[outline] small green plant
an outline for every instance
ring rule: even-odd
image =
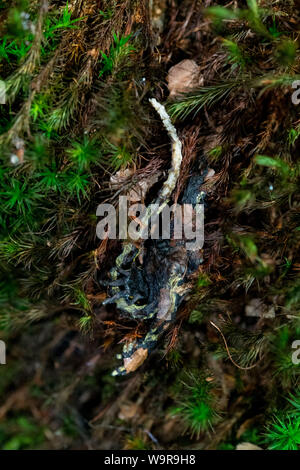
[[[198,307],[191,312],[189,319],[189,323],[193,324],[196,323],[201,324],[203,321],[205,317],[206,312],[205,311],[204,312],[202,308]]]
[[[209,286],[211,283],[211,281],[206,273],[200,273],[197,280],[197,288],[201,289],[201,288]]]
[[[40,94],[35,97],[35,98],[32,103],[30,111],[30,117],[31,115],[33,121],[35,122],[40,118],[45,118],[46,115],[49,109],[48,97],[46,95]]]
[[[232,234],[229,236],[227,236],[227,239],[235,251],[236,250],[243,252],[244,254],[251,262],[258,261],[258,248],[256,244],[254,239],[254,235],[242,235]]]
[[[223,147],[220,145],[215,147],[210,150],[209,150],[208,154],[209,156],[209,160],[212,162],[216,162],[219,160],[223,153]]]
[[[63,417],[63,420],[62,431],[66,436],[70,436],[71,438],[75,438],[79,436],[80,434],[79,430],[78,432],[78,427],[76,421],[76,417],[73,416],[72,413],[69,414]]]
[[[49,146],[50,142],[45,135],[39,134],[35,134],[33,139],[28,146],[26,153],[26,157],[30,163],[32,167],[36,170],[44,170],[45,167],[53,164],[51,157],[51,154]]]
[[[232,192],[232,199],[235,205],[235,209],[237,212],[242,210],[246,208],[246,207],[250,207],[255,201],[255,196],[254,192],[249,189],[234,189]]]
[[[275,15],[274,14],[272,20],[272,24],[268,29],[268,30],[273,38],[275,39],[279,37],[282,33],[279,31],[278,30],[276,23]]]
[[[293,363],[292,358],[292,351],[291,346],[293,341],[296,336],[297,339],[299,332],[299,328],[294,328],[290,325],[286,325],[281,327],[271,339],[271,346],[273,354],[274,364],[274,371],[276,376],[280,377],[281,383],[285,386],[290,386],[296,383],[299,376],[300,371],[298,365]]]
[[[124,449],[127,450],[136,450],[134,451],[143,450],[149,450],[152,448],[151,447],[147,441],[147,435],[141,432],[139,432],[134,435],[129,435],[126,439]]]
[[[229,80],[222,83],[210,86],[203,86],[197,91],[185,94],[175,102],[169,104],[168,111],[174,117],[184,119],[191,115],[194,117],[196,114],[206,106],[209,108],[214,104],[224,100],[236,89],[243,86],[244,81],[239,79],[234,80]]]
[[[256,0],[247,0],[248,9],[238,9],[240,8],[231,9],[224,7],[218,6],[207,8],[206,13],[211,16],[218,22],[225,20],[235,20],[246,21],[252,30],[258,34],[268,39],[272,39],[277,36],[267,29],[263,22],[263,16],[270,16],[272,12],[260,9]]]
[[[79,171],[85,170],[89,168],[91,164],[96,162],[101,156],[100,154],[100,150],[97,146],[95,140],[91,139],[84,135],[84,139],[80,142],[76,141],[72,143],[72,147],[67,150],[67,154],[68,154],[75,167],[77,167]]]
[[[209,108],[221,102],[227,101],[235,96],[237,92],[243,90],[260,89],[258,96],[260,96],[268,90],[278,87],[290,87],[294,81],[299,77],[297,76],[289,75],[269,76],[271,75],[251,77],[246,73],[238,75],[235,79],[224,80],[220,83],[216,83],[209,86],[204,86],[194,91],[183,94],[175,102],[171,102],[168,107],[168,110],[171,115],[176,118],[185,119],[189,116],[193,117],[196,115],[205,107]]]
[[[270,156],[258,155],[255,158],[255,162],[260,165],[263,166],[278,170],[280,174],[284,177],[288,176],[290,172],[290,168],[288,164],[284,161],[282,159],[269,157]]]
[[[120,168],[124,168],[132,163],[133,161],[132,155],[127,151],[125,144],[122,146],[117,146],[111,143],[108,143],[107,148],[108,154],[106,158],[106,162],[107,166],[111,168],[115,171],[119,170]]]
[[[71,19],[73,13],[69,11],[69,2],[67,1],[62,13],[60,17],[59,18],[55,17],[53,19],[49,17],[48,18],[46,23],[45,32],[44,34],[47,39],[54,36],[55,33],[60,30],[71,29],[77,28],[76,27],[76,23],[82,20],[83,20],[83,18]]]
[[[47,128],[50,137],[53,131],[59,131],[66,130],[77,109],[78,103],[78,89],[77,84],[74,84],[66,93],[62,98],[55,109],[53,109],[48,117],[47,122],[48,127]]]
[[[0,443],[1,449],[6,450],[11,450],[32,449],[36,448],[40,445],[45,441],[44,429],[26,416],[19,416],[19,417],[10,419],[5,425],[3,434],[1,433],[3,425],[1,425],[0,430]]]
[[[191,373],[186,373],[186,382],[182,381],[183,388],[180,391],[181,399],[177,401],[178,407],[174,410],[174,414],[180,416],[186,426],[186,431],[188,430],[192,436],[196,436],[198,438],[201,433],[212,429],[214,424],[218,418],[218,414],[216,410],[215,398],[212,394],[213,384],[201,376],[196,376]]]
[[[240,67],[241,69],[245,68],[247,60],[246,56],[245,55],[239,45],[235,41],[227,39],[223,39],[223,46],[226,48],[228,56],[228,62],[231,64],[233,69]]]
[[[90,174],[84,173],[74,170],[68,170],[62,174],[64,180],[65,188],[72,197],[76,196],[80,203],[82,197],[87,197],[90,180]]]
[[[112,74],[119,70],[121,65],[123,65],[130,55],[135,51],[135,47],[129,43],[130,39],[132,38],[132,34],[125,36],[118,37],[114,32],[113,37],[114,41],[107,56],[103,51],[101,51],[102,61],[102,68],[99,74],[99,77],[106,73]]]
[[[300,390],[297,390],[294,394],[290,394],[290,397],[287,399],[289,403],[292,407],[288,412],[289,415],[295,418],[300,419]]]
[[[26,267],[30,267],[32,259],[32,255],[36,247],[33,239],[29,240],[19,240],[10,238],[6,240],[2,240],[0,248],[0,258],[10,263],[13,263],[15,266],[23,262]]]
[[[87,333],[91,330],[92,316],[86,314],[79,319],[78,324],[80,329],[83,333]]]
[[[74,300],[73,305],[80,307],[83,311],[87,312],[91,312],[91,308],[90,303],[85,293],[80,287],[74,286],[72,289],[72,296]],[[83,319],[82,323],[85,324],[91,320],[91,318],[87,314]]]
[[[6,59],[4,60],[9,60],[8,53],[7,49],[8,49],[7,43],[7,39],[5,36],[0,43],[0,60]]]
[[[288,39],[280,42],[277,48],[276,53],[276,58],[279,63],[284,66],[290,66],[295,62],[297,54],[297,44],[293,41]]]
[[[116,9],[112,8],[115,6],[113,5],[112,7],[107,9],[106,11],[100,10],[99,11],[99,15],[104,19],[102,20],[109,21],[113,17],[114,11]]]
[[[300,418],[296,419],[292,419],[289,417],[284,418],[274,418],[274,420],[267,428],[265,436],[265,440],[267,444],[269,449],[274,450],[300,450]]]
[[[167,360],[171,367],[175,369],[178,368],[182,367],[183,361],[182,354],[179,348],[175,347],[174,347],[168,351],[167,354]]]
[[[36,189],[36,188],[29,185],[26,181],[22,182],[17,179],[12,178],[11,183],[6,185],[5,190],[0,193],[4,197],[4,201],[2,206],[5,211],[11,211],[12,209],[16,210],[17,214],[25,215],[32,212],[33,209],[42,196]]]
[[[26,40],[14,40],[9,43],[10,44],[7,43],[8,39],[5,37],[0,45],[0,59],[6,59],[10,63],[10,59],[14,57],[18,62],[26,57],[26,56],[32,45],[30,41]]]
[[[42,171],[37,174],[40,178],[40,184],[43,189],[49,190],[53,190],[57,192],[61,190],[62,186],[62,178],[60,173],[58,173],[57,168],[55,164],[53,164],[49,167],[45,167],[43,171]]]
[[[295,281],[288,286],[286,293],[285,306],[289,309],[299,309],[300,303],[300,281],[299,279],[295,279]]]
[[[293,147],[295,144],[300,135],[300,126],[299,126],[295,128],[291,128],[288,133],[288,143],[289,147]]]

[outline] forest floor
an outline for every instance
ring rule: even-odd
[[[275,449],[300,449],[300,352],[300,285],[299,108],[299,0],[239,0],[223,2],[208,0],[89,0],[0,1],[0,78],[5,85],[7,103],[0,106],[0,192],[1,216],[0,338],[6,342],[6,365],[0,365],[0,449],[6,449]],[[205,198],[205,241],[201,254],[203,261],[192,277],[192,287],[177,310],[176,317],[142,365],[128,375],[113,377],[123,345],[142,338],[147,333],[147,320],[123,316],[114,305],[102,305],[108,294],[104,282],[122,249],[120,240],[99,240],[96,235],[98,203],[116,203],[117,196],[131,193],[140,182],[152,198],[159,190],[171,165],[171,140],[148,100],[152,98],[165,105],[182,143],[183,164],[171,202],[177,201],[192,175],[203,175]]]

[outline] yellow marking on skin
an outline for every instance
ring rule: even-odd
[[[139,306],[134,304],[130,305],[129,306],[125,300],[126,299],[121,298],[116,301],[117,308],[124,310],[129,313],[134,314],[134,311],[137,310],[141,310],[145,308],[145,305],[141,305]]]
[[[112,376],[116,376],[123,372],[125,372],[125,368],[126,367],[122,366],[112,372]]]

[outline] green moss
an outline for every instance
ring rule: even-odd
[[[180,392],[180,399],[177,400],[178,406],[173,410],[173,414],[177,415],[184,421],[187,431],[193,436],[199,437],[201,433],[212,430],[213,426],[218,419],[219,416],[216,410],[216,402],[212,392],[214,387],[212,383],[206,380],[204,377],[196,376],[192,373],[188,373],[185,377],[186,381],[182,381],[182,388]]]
[[[265,438],[267,444],[269,449],[274,450],[299,450],[300,446],[300,419],[296,420],[292,420],[289,418],[275,418],[273,423],[268,426]]]
[[[5,427],[1,424],[0,431],[0,444],[2,450],[12,450],[33,449],[38,448],[45,440],[44,432],[43,428],[35,423],[32,419],[25,416],[20,416],[9,420]]]
[[[121,66],[127,61],[128,61],[132,53],[136,50],[134,46],[130,43],[132,34],[125,36],[118,37],[118,35],[114,33],[113,36],[113,43],[107,56],[102,50],[101,52],[102,59],[101,60],[101,70],[99,74],[100,78],[104,74],[114,74],[120,71]]]
[[[211,281],[208,276],[204,273],[200,273],[198,278],[197,281],[197,287],[200,289],[204,287],[206,287],[210,285],[211,283]]]

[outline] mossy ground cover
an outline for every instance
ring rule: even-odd
[[[300,422],[299,365],[293,359],[293,343],[300,339],[300,295],[299,104],[292,99],[294,82],[300,80],[298,31],[299,1],[256,0],[229,2],[200,1],[156,2],[120,0],[0,1],[0,79],[5,83],[6,104],[0,105],[0,222],[1,226],[0,337],[7,342],[7,365],[0,365],[0,449],[233,449],[244,441],[265,449],[296,450],[300,448]],[[111,377],[122,342],[141,334],[144,325],[119,317],[114,307],[104,308],[105,289],[99,282],[99,276],[108,272],[121,249],[118,241],[101,242],[96,236],[96,209],[99,202],[116,202],[116,192],[109,180],[119,170],[130,169],[133,179],[170,168],[170,143],[147,99],[152,97],[165,104],[182,140],[185,168],[215,170],[206,183],[204,260],[190,296],[177,312],[177,320],[139,371],[122,378]],[[170,98],[166,78],[170,68],[185,59],[194,60],[200,68],[203,84],[184,94]]]

